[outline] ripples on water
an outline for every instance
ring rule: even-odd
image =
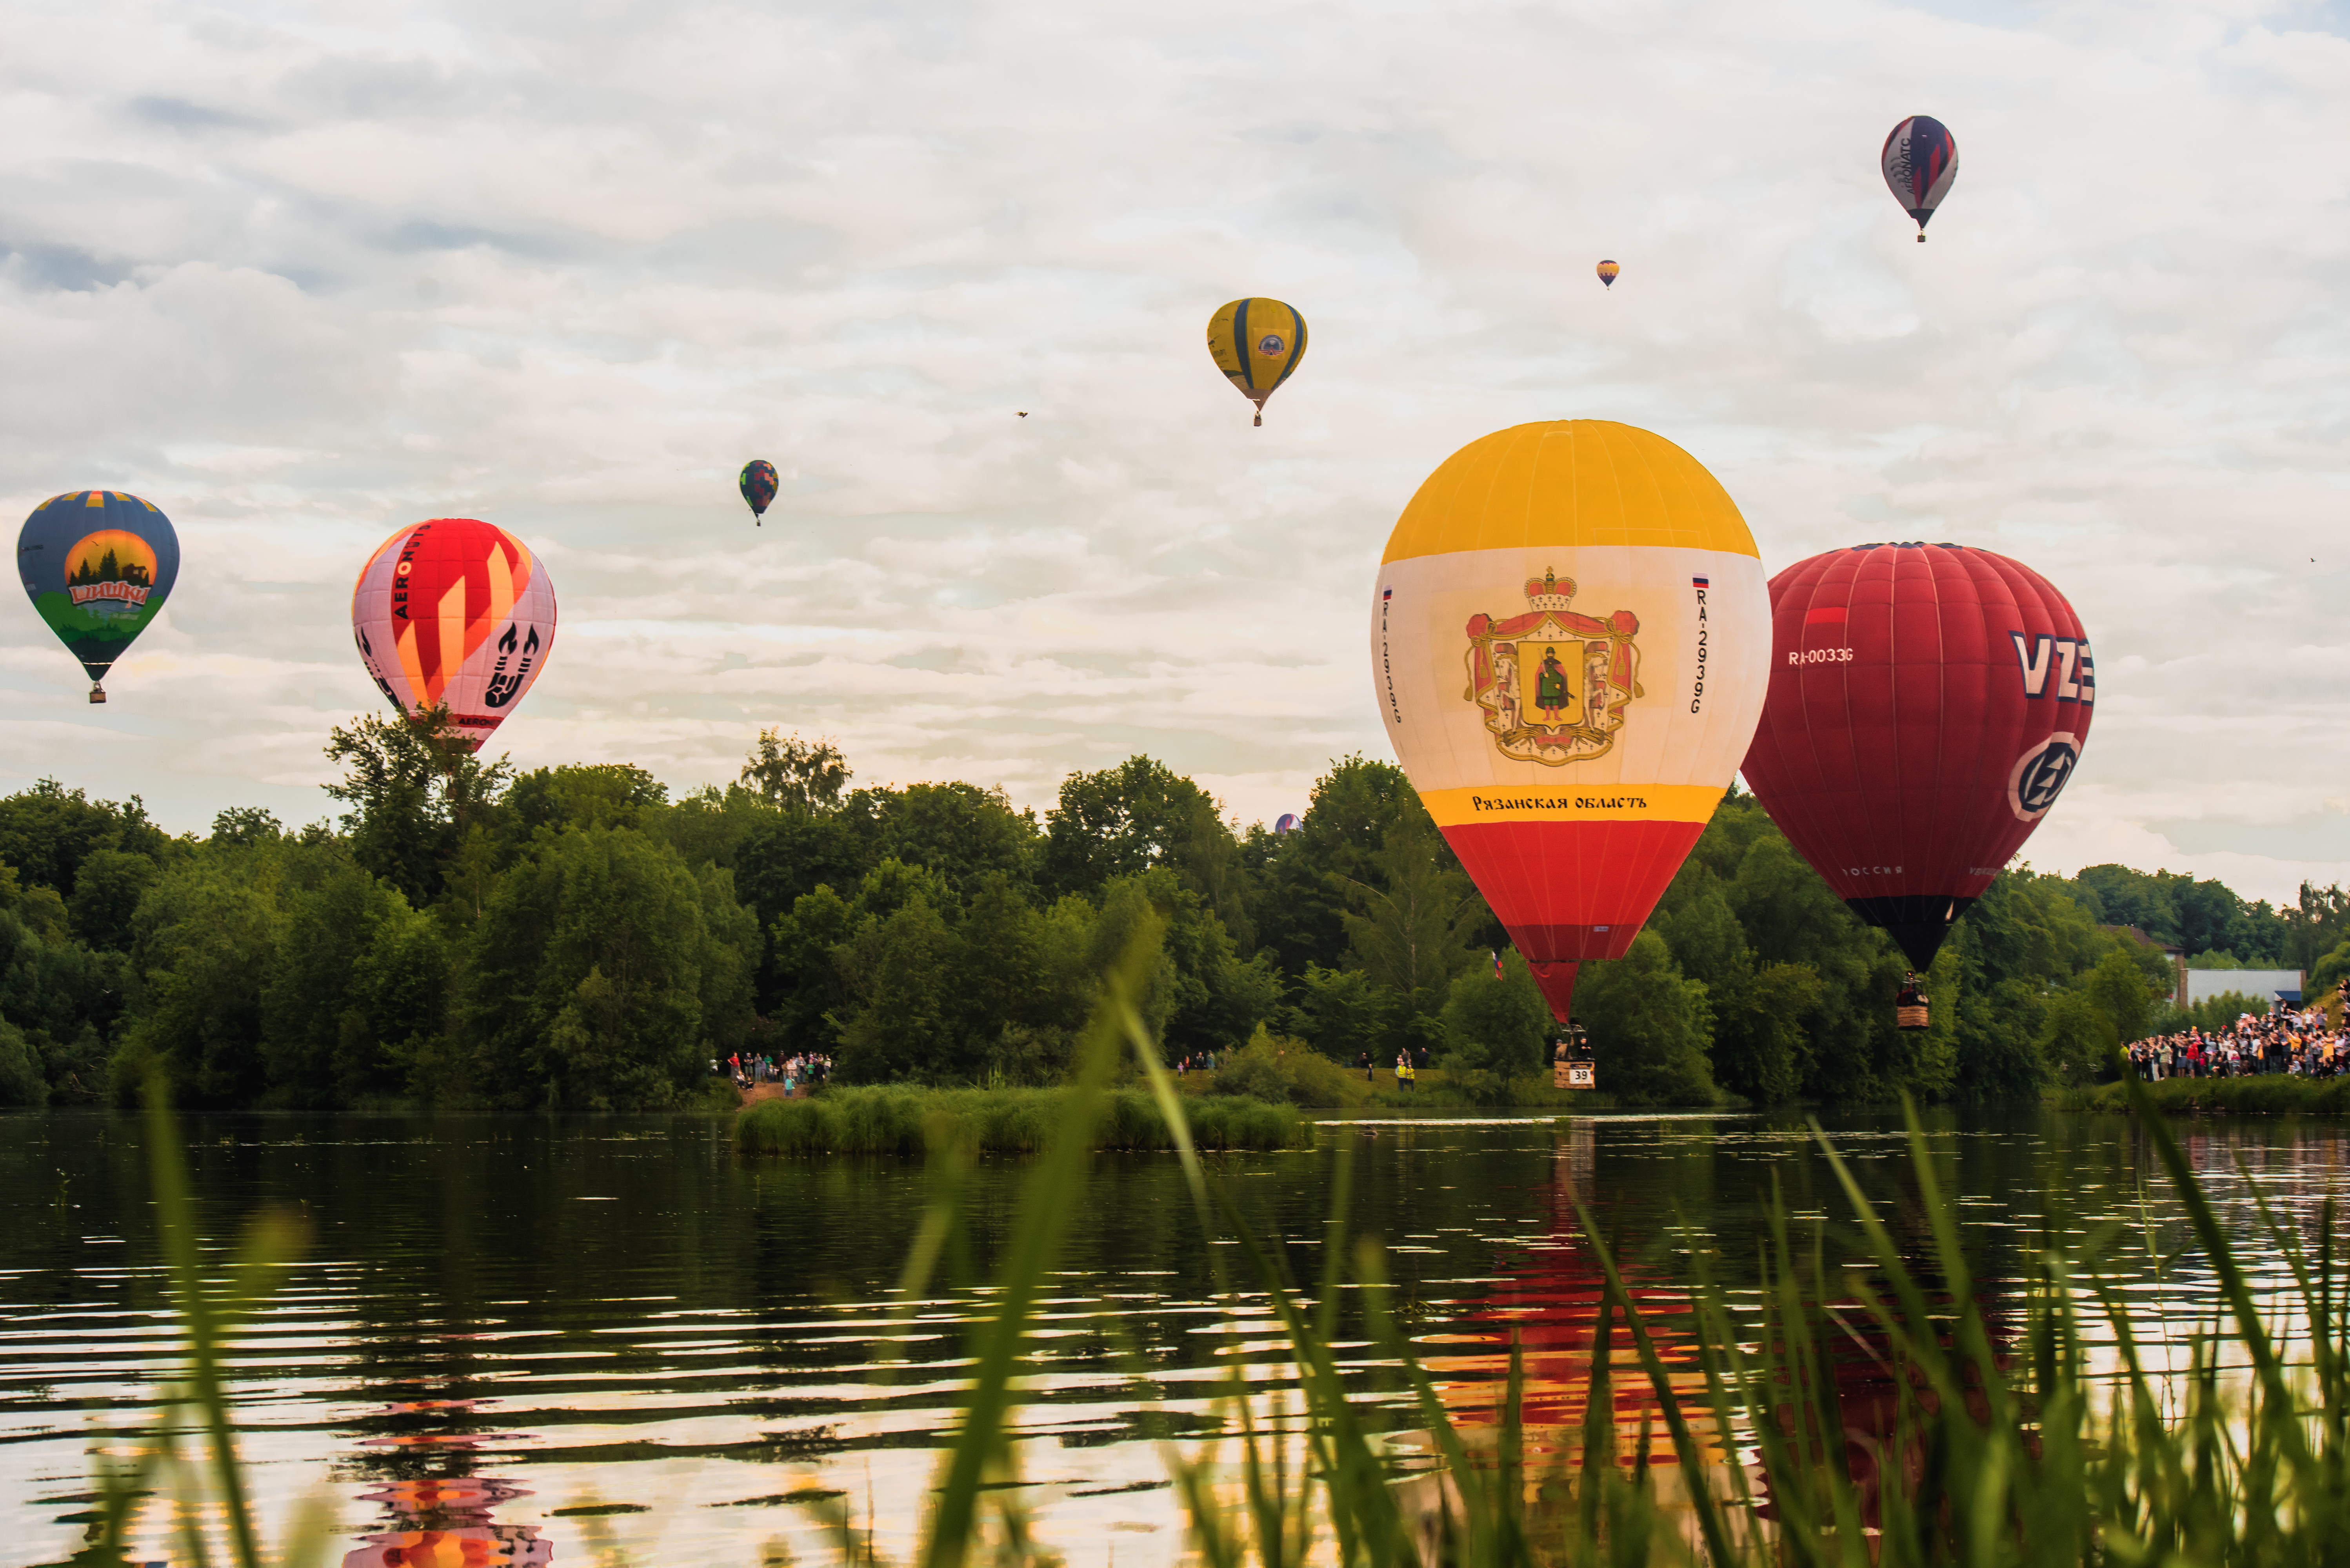
[[[224,1246],[261,1203],[291,1205],[310,1225],[308,1251],[240,1353],[234,1408],[270,1537],[303,1497],[328,1501],[350,1568],[627,1560],[748,1564],[829,1554],[827,1518],[842,1508],[885,1557],[908,1557],[961,1380],[963,1328],[983,1316],[1024,1163],[985,1161],[963,1193],[967,1239],[933,1297],[900,1324],[885,1304],[929,1193],[921,1169],[888,1161],[736,1162],[721,1122],[699,1118],[426,1120],[243,1116],[188,1122],[194,1184],[208,1242]],[[1679,1309],[1689,1247],[1711,1247],[1732,1289],[1752,1285],[1758,1209],[1775,1176],[1794,1212],[1842,1216],[1845,1206],[1803,1127],[1748,1116],[1358,1123],[1331,1128],[1318,1151],[1225,1157],[1216,1168],[1260,1233],[1279,1237],[1293,1278],[1315,1279],[1336,1139],[1356,1149],[1351,1223],[1383,1239],[1409,1323],[1457,1421],[1490,1426],[1513,1329],[1526,1348],[1532,1447],[1554,1453],[1580,1424],[1599,1280],[1566,1194],[1580,1192],[1628,1258],[1671,1359],[1690,1365]],[[1221,1299],[1173,1160],[1107,1157],[1097,1162],[1059,1281],[1048,1295],[1019,1431],[1024,1497],[1045,1540],[1077,1563],[1174,1561],[1181,1525],[1157,1444],[1214,1431],[1217,1387],[1237,1355],[1271,1407],[1289,1386],[1261,1294]],[[129,1452],[174,1351],[150,1221],[141,1129],[132,1118],[52,1112],[0,1117],[0,1562],[59,1562],[90,1529],[89,1452]],[[2122,1119],[2038,1116],[1934,1124],[1945,1183],[1994,1299],[2038,1236],[2149,1222],[2165,1251],[2185,1239],[2149,1152]],[[2189,1136],[2190,1152],[2241,1234],[2251,1235],[2239,1159],[2305,1221],[2345,1169],[2345,1141],[2334,1127],[2253,1120]],[[2157,1279],[2137,1253],[2124,1285],[2144,1338],[2179,1344],[2213,1312],[2209,1279],[2192,1257]],[[1835,1134],[1899,1234],[1916,1240],[1924,1226],[1897,1127],[1850,1120]],[[1410,1454],[1406,1400],[1348,1314],[1344,1352],[1357,1395]],[[1620,1352],[1617,1419],[1631,1441],[1645,1414],[1637,1372]],[[167,1559],[169,1521],[159,1507],[142,1517],[138,1556]]]

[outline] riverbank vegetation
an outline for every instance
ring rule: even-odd
[[[733,1137],[736,1152],[751,1155],[888,1155],[919,1158],[932,1151],[959,1147],[987,1154],[1036,1154],[1066,1120],[1070,1089],[929,1089],[903,1086],[832,1088],[814,1098],[765,1100],[744,1108],[734,1119]],[[1183,1114],[1196,1147],[1265,1151],[1310,1147],[1314,1137],[1312,1123],[1289,1106],[1232,1096],[1202,1096],[1187,1103]],[[1088,1136],[1095,1150],[1167,1151],[1178,1147],[1168,1120],[1151,1096],[1129,1089],[1105,1094]]]
[[[2140,1108],[2168,1115],[2340,1115],[2350,1111],[2350,1077],[2307,1078],[2282,1073],[2236,1077],[2179,1077],[2134,1086],[2125,1082],[2074,1087],[2056,1095],[2054,1104],[2064,1111],[2123,1114]]]
[[[970,782],[854,788],[848,762],[828,743],[762,732],[735,781],[677,794],[632,765],[515,768],[472,755],[433,724],[369,716],[333,732],[335,816],[291,831],[258,808],[223,811],[206,836],[165,834],[135,798],[114,803],[52,780],[0,801],[0,1106],[127,1097],[156,1069],[192,1106],[656,1107],[697,1103],[713,1060],[741,1052],[827,1051],[842,1083],[1047,1085],[1065,1081],[1107,957],[1148,930],[1156,955],[1137,1005],[1170,1060],[1235,1054],[1262,1033],[1337,1065],[1424,1052],[1460,1104],[1542,1103],[1547,1012],[1531,978],[1396,767],[1355,755],[1316,780],[1295,833],[1236,826],[1200,785],[1145,756],[1067,778],[1041,815]],[[1752,796],[1731,794],[1625,960],[1586,967],[1576,997],[1609,1097],[1622,1104],[1711,1104],[1725,1090],[1758,1103],[2016,1097],[2089,1077],[2112,1044],[2161,1023],[2170,969],[2121,924],[2206,949],[2203,960],[2350,971],[2350,898],[2309,888],[2294,910],[2245,903],[2218,883],[2100,866],[2072,880],[2010,871],[1962,921],[1931,973],[1935,1029],[1899,1034],[1888,1006],[1902,961],[1802,863]]]

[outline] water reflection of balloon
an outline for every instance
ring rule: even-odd
[[[1231,301],[1214,313],[1208,327],[1208,345],[1218,368],[1258,409],[1253,423],[1261,427],[1263,404],[1295,370],[1305,351],[1307,332],[1302,316],[1284,302],[1269,298],[1251,297]]]
[[[380,545],[359,573],[352,598],[352,631],[364,664],[381,691],[411,718],[445,705],[454,730],[476,748],[494,731],[536,680],[551,652],[556,620],[556,597],[545,566],[515,536],[484,521],[440,517],[400,530]]]
[[[1619,275],[1621,270],[1617,263],[1612,260],[1602,260],[1597,264],[1596,275],[1604,286],[1612,287],[1612,284]]]
[[[1918,243],[1925,243],[1925,228],[1954,181],[1959,162],[1953,136],[1940,122],[1928,116],[1912,116],[1898,123],[1888,135],[1881,152],[1881,170],[1890,191],[1918,225]]]
[[[1419,488],[1390,535],[1372,606],[1371,650],[1374,693],[1395,751],[1440,828],[1530,965],[1560,1022],[1566,1021],[1577,961],[1622,957],[1711,816],[1749,742],[1763,696],[1769,605],[1755,545],[1734,504],[1700,463],[1664,438],[1618,423],[1576,421],[1519,426],[1482,438],[1452,455]]]
[[[753,460],[743,468],[738,482],[739,491],[754,514],[754,525],[760,525],[764,512],[774,502],[779,488],[778,473],[774,465],[764,460]]]
[[[504,1502],[529,1495],[525,1490],[504,1480],[463,1473],[455,1475],[402,1479],[383,1483],[359,1495],[387,1511],[375,1530],[362,1538],[368,1544],[344,1554],[343,1568],[543,1568],[552,1561],[553,1542],[539,1537],[536,1526],[496,1523],[492,1511]],[[362,1448],[444,1453],[470,1468],[475,1448],[499,1435],[443,1425],[362,1439]],[[469,1420],[478,1401],[471,1399],[418,1399],[392,1402],[382,1415],[409,1419],[420,1416],[446,1422]]]
[[[32,510],[19,533],[19,576],[38,614],[91,678],[90,703],[106,701],[102,681],[113,663],[159,613],[174,586],[180,562],[180,545],[168,517],[150,503],[118,491],[84,491],[53,496]]]
[[[1927,970],[1953,923],[1989,887],[2056,800],[2085,745],[2095,696],[2095,670],[2080,620],[2062,594],[2031,568],[2000,555],[1954,545],[1873,544],[1824,553],[1788,567],[1770,582],[1773,632],[1767,703],[1742,772],[1762,805],[1793,844],[1860,918],[1888,931],[1917,971]]]
[[[1275,820],[1273,831],[1277,835],[1284,835],[1296,831],[1299,826],[1299,818],[1295,813],[1284,813]]]

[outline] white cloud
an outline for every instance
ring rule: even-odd
[[[347,585],[365,551],[405,521],[451,512],[492,517],[544,552],[566,607],[556,657],[500,742],[522,762],[635,760],[681,786],[727,776],[762,723],[835,734],[867,781],[967,776],[1044,805],[1064,773],[1144,749],[1212,783],[1244,818],[1293,809],[1333,754],[1383,748],[1363,667],[1363,595],[1386,530],[1419,480],[1464,441],[1519,420],[1591,414],[1650,425],[1696,452],[1741,500],[1773,566],[1860,538],[1959,538],[2023,557],[2071,596],[2098,642],[2102,710],[2076,784],[2027,851],[2044,868],[2110,857],[2221,875],[2256,897],[2350,873],[2342,798],[2350,384],[2347,43],[2295,4],[1927,8],[1884,5],[1136,5],[288,3],[236,14],[131,3],[17,7],[0,34],[0,505],[92,483],[137,490],[174,516],[188,563],[171,607],[96,709],[28,607],[0,617],[0,788],[50,773],[109,795],[138,792],[178,828],[239,800],[317,816],[325,730],[374,697],[348,646]],[[1314,324],[1309,358],[1256,430],[1201,347],[1207,312],[1244,291],[1291,298]],[[1962,172],[1922,247],[1877,179],[1886,127],[1923,109],[1954,127]],[[755,454],[785,475],[767,527],[753,529],[732,478]]]

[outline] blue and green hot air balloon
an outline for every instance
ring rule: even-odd
[[[90,490],[55,495],[34,509],[19,532],[18,569],[27,596],[48,626],[92,679],[91,703],[106,701],[102,680],[109,669],[161,609],[176,580],[181,557],[177,535],[166,515],[147,501],[120,492]]]

